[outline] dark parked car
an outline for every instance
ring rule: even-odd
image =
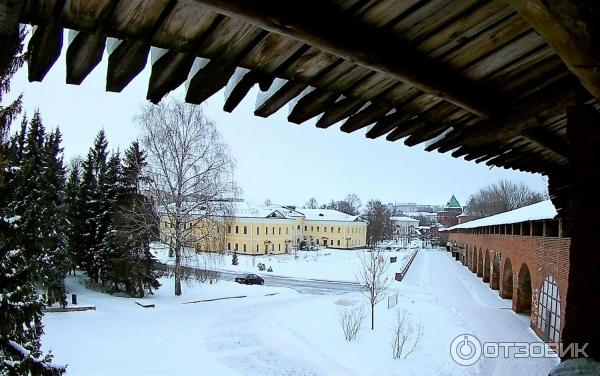
[[[243,276],[237,277],[236,276],[235,281],[242,284],[246,284],[250,285],[252,284],[263,285],[264,283],[264,279],[254,274],[248,274]]]

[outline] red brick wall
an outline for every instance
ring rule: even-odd
[[[509,259],[512,267],[512,294],[513,310],[519,311],[520,307],[518,296],[519,273],[523,264],[527,266],[530,274],[532,295],[531,324],[532,329],[542,338],[543,332],[536,324],[537,297],[547,275],[552,275],[556,279],[559,289],[561,305],[561,327],[564,327],[565,307],[568,283],[569,260],[570,238],[556,238],[532,236],[504,235],[490,235],[459,233],[451,232],[448,239],[459,246],[464,246],[466,251],[463,261],[468,268],[479,276],[483,275],[482,267],[485,262],[479,262],[479,251],[484,261],[486,252],[489,252],[490,277],[491,277],[495,253],[500,253],[499,283],[499,292],[500,296],[506,296],[510,290],[505,284],[505,270],[508,266],[507,259]]]

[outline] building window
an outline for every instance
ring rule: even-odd
[[[238,243],[235,243],[235,248],[234,249],[236,253],[238,250]]]
[[[239,232],[239,226],[235,226],[235,233],[238,234]]]
[[[304,230],[306,233],[307,229],[308,226],[304,226]],[[311,230],[312,232],[312,229]]]
[[[332,245],[333,247],[334,243],[333,239],[332,238],[330,241],[330,245]]]
[[[289,233],[289,227],[286,227],[286,235],[290,234]]]
[[[334,231],[334,229],[333,225],[330,229],[331,233],[335,232]]]
[[[265,230],[265,235],[268,235],[268,228],[266,225]]]
[[[340,246],[340,240],[337,240],[337,246]]]
[[[243,245],[243,252],[247,252],[247,245],[245,242]]]
[[[247,234],[247,226],[244,226],[243,231],[244,234]]]
[[[342,232],[341,231],[341,227],[338,227],[338,233]]]
[[[278,250],[280,253],[281,249],[281,244],[278,244]]]
[[[311,228],[311,232],[314,231],[314,227],[312,225]]]
[[[231,225],[226,226],[228,227],[228,228],[227,232],[230,233],[231,233]]]
[[[231,243],[227,243],[227,250],[230,251],[231,249]]]
[[[260,252],[259,251],[259,246],[257,243],[256,248],[256,253]]]
[[[317,227],[317,231],[318,233],[320,229],[318,225]]]
[[[281,235],[281,227],[279,227],[278,230],[278,234]]]
[[[273,225],[272,230],[272,234],[275,235],[275,228]]]
[[[256,228],[256,234],[259,235],[260,233],[260,229],[258,225]]]
[[[324,232],[327,232],[327,228],[328,227],[324,226]]]
[[[560,338],[561,320],[561,307],[560,296],[557,283],[554,277],[549,274],[545,279],[541,290],[539,294],[537,313],[537,326],[543,331],[546,340],[552,342],[559,342]]]

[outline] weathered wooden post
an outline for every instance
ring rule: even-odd
[[[567,134],[570,150],[570,184],[567,213],[569,217],[571,240],[569,260],[570,266],[565,312],[565,321],[562,333],[562,342],[566,344],[577,343],[581,345],[589,343],[586,349],[587,355],[600,361],[600,327],[597,323],[600,313],[600,248],[600,234],[594,221],[600,208],[600,202],[597,195],[600,179],[599,169],[600,163],[600,117],[592,105],[577,105],[569,108],[567,114]]]

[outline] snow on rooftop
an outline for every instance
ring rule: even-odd
[[[451,227],[445,230],[464,229],[475,228],[480,227],[497,225],[518,223],[528,221],[551,219],[555,219],[557,212],[550,199],[541,202],[517,209],[488,217],[472,221]]]
[[[410,217],[404,216],[392,216],[394,217],[390,217],[390,220],[394,221],[409,222],[419,222],[419,220]]]
[[[245,201],[234,201],[225,203],[220,206],[212,207],[208,210],[211,214],[208,215],[223,216],[229,216],[241,218],[263,218],[272,217],[289,219],[303,217],[307,220],[334,221],[340,221],[351,222],[361,220],[359,216],[351,215],[332,209],[309,209],[278,205],[260,205]],[[198,203],[189,202],[185,204],[191,207],[186,213],[190,215],[207,215],[207,210],[204,206]]]
[[[304,215],[305,219],[308,220],[334,221],[355,221],[359,219],[359,216],[350,215],[336,210],[330,209],[310,209],[300,208],[295,210]]]

